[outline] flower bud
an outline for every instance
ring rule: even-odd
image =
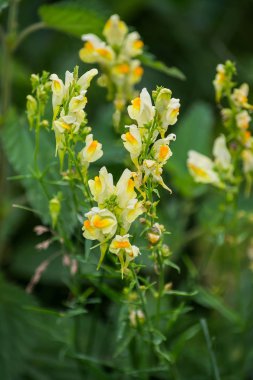
[[[145,320],[145,316],[141,309],[137,309],[139,310],[131,310],[129,317],[130,323],[132,327],[137,327],[139,323],[140,324],[143,324]]]
[[[155,106],[158,113],[162,113],[166,111],[169,105],[169,103],[171,99],[171,94],[172,94],[171,90],[170,90],[166,88],[162,88],[157,94],[155,102]],[[154,95],[156,95],[156,92],[154,92]]]
[[[147,235],[148,237],[148,241],[153,245],[155,245],[160,239],[162,235],[162,234],[165,230],[164,226],[160,224],[156,223],[155,223],[149,231]]]
[[[163,257],[169,257],[172,253],[168,245],[167,244],[163,244],[161,248],[161,253]]]
[[[37,102],[35,98],[31,95],[28,95],[27,98],[26,109],[27,107],[27,115],[30,126],[32,129],[34,122],[34,118],[36,114],[37,110]]]
[[[49,202],[49,208],[50,214],[52,221],[52,225],[54,229],[56,225],[58,220],[59,215],[61,208],[61,202],[59,198],[61,197],[61,194],[58,194],[56,197],[52,198]]]
[[[35,74],[33,74],[32,73],[31,78],[32,87],[35,88],[39,85],[40,81],[39,75]]]

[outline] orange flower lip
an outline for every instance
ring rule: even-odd
[[[142,67],[140,66],[139,66],[135,68],[134,71],[134,76],[135,74],[138,78],[139,77],[143,75],[143,71],[144,71]]]
[[[165,159],[169,151],[169,147],[166,145],[162,145],[160,148],[159,153],[159,157],[161,160]]]
[[[188,166],[195,174],[199,176],[204,178],[208,178],[209,177],[205,170],[202,169],[198,167],[191,163],[189,163]]]
[[[93,219],[93,221],[92,221],[95,228],[102,229],[107,227],[111,224],[111,220],[106,218],[104,219],[100,218],[97,214]]]
[[[116,241],[115,243],[114,241],[115,247],[116,248],[123,249],[131,247],[130,246],[130,245],[129,241]]]
[[[96,140],[94,140],[94,142],[93,140],[87,149],[88,153],[93,153],[96,149],[98,145],[98,141]]]
[[[89,41],[87,41],[84,46],[84,48],[85,48],[90,51],[93,51],[94,49],[94,45]]]
[[[117,66],[116,67],[117,71],[122,74],[128,74],[130,70],[129,65],[125,63],[124,65],[124,63],[122,64],[121,64]]]
[[[129,132],[128,131],[125,135],[125,137],[128,142],[132,144],[136,144],[137,142],[136,138]]]
[[[61,127],[69,131],[70,129],[71,131],[71,126],[69,124],[62,122],[61,125]]]
[[[135,40],[133,44],[134,48],[139,49],[141,49],[142,48],[144,44],[143,45],[143,41],[139,40]]]
[[[83,223],[83,225],[87,230],[91,228],[91,225],[89,220],[85,220]]]
[[[138,97],[132,100],[132,104],[134,108],[139,110],[140,109],[141,101],[140,97]]]

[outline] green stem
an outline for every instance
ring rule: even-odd
[[[21,43],[27,37],[32,33],[39,30],[44,29],[48,26],[42,22],[37,22],[39,23],[35,23],[29,26],[23,30],[21,31],[14,44],[12,47],[12,51],[14,52]]]
[[[131,265],[131,271],[135,281],[136,285],[137,292],[141,302],[143,310],[147,323],[149,333],[151,342],[153,341],[152,336],[153,327],[148,314],[146,306],[146,302],[141,289],[138,277],[135,271]]]
[[[207,346],[210,357],[212,367],[214,376],[214,380],[221,380],[218,367],[214,353],[212,348],[212,344],[208,328],[207,323],[205,319],[201,319],[200,322],[201,326],[203,330]]]
[[[161,254],[161,253],[158,249],[157,254],[157,259],[159,267],[159,287],[157,300],[156,317],[157,324],[159,325],[160,321],[160,315],[161,303],[161,299],[163,294],[164,286],[164,268],[162,259]]]
[[[10,3],[8,18],[7,25],[7,31],[5,34],[2,30],[1,36],[2,36],[3,51],[2,66],[2,76],[1,80],[2,94],[2,115],[4,119],[9,107],[11,95],[11,68],[12,60],[11,51],[13,43],[16,37],[17,23],[18,4],[19,0],[11,0]]]

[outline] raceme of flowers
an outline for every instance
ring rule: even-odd
[[[135,182],[138,189],[144,185],[151,177],[151,181],[159,184],[170,191],[162,179],[163,167],[172,155],[170,147],[170,142],[176,140],[176,135],[171,133],[165,137],[169,125],[175,125],[179,112],[180,104],[179,99],[171,98],[171,90],[164,88],[158,88],[152,95],[154,102],[153,106],[151,97],[145,87],[141,92],[139,97],[133,99],[130,106],[128,106],[128,113],[131,119],[135,121],[135,124],[129,125],[124,128],[128,131],[121,136],[126,149],[130,154],[131,159],[137,169]]]
[[[93,135],[89,133],[91,129],[87,125],[86,114],[84,110],[87,103],[87,90],[94,76],[98,73],[97,69],[92,69],[78,78],[78,69],[76,68],[73,73],[67,71],[65,75],[65,83],[55,74],[51,74],[50,78],[52,85],[52,100],[54,116],[53,124],[56,140],[56,149],[61,159],[63,159],[65,151],[68,150],[70,141],[71,142],[83,141],[85,138],[85,147],[79,152],[78,157],[82,167],[85,171],[90,163],[96,161],[103,155],[102,144],[93,139]]]
[[[208,157],[193,150],[189,151],[187,163],[188,168],[195,181],[201,183],[208,183],[224,189],[226,180],[232,180],[233,176],[233,168],[231,160],[231,156],[226,144],[225,135],[220,135],[214,142],[213,150],[214,160],[212,160]]]
[[[143,69],[140,62],[136,57],[140,56],[143,51],[143,43],[138,32],[133,32],[129,33],[127,25],[120,19],[118,15],[112,15],[106,23],[103,32],[106,41],[102,40],[94,34],[86,34],[81,37],[85,44],[79,53],[81,61],[88,63],[98,63],[103,73],[98,80],[100,86],[107,87],[109,99],[114,99],[115,110],[114,117],[114,123],[117,127],[120,122],[121,114],[124,110],[127,103],[133,98],[135,93],[133,86],[141,80],[143,73]]]
[[[130,243],[128,232],[132,224],[142,213],[146,212],[145,206],[147,198],[146,194],[154,191],[160,183],[165,189],[170,190],[165,184],[162,178],[163,167],[172,154],[169,147],[170,141],[174,141],[176,137],[173,133],[165,136],[169,125],[175,124],[178,116],[180,104],[178,99],[171,98],[171,91],[164,88],[159,88],[152,93],[156,105],[152,104],[151,98],[147,90],[143,89],[139,97],[134,99],[128,109],[129,116],[137,123],[126,127],[127,132],[122,135],[123,143],[131,158],[136,168],[135,173],[126,168],[115,186],[111,175],[104,166],[95,178],[88,183],[92,196],[97,205],[85,214],[86,218],[83,224],[83,236],[87,239],[100,241],[101,257],[98,267],[101,265],[107,250],[116,255],[120,262],[122,275],[127,272],[127,268],[130,262],[140,254],[139,248]],[[155,240],[150,238],[151,244],[156,244],[159,238]],[[158,222],[153,225],[157,231]],[[159,229],[159,237],[162,233]]]
[[[122,276],[126,270],[130,261],[140,254],[140,250],[129,242],[129,234],[127,234],[131,225],[144,211],[143,203],[138,201],[133,178],[133,174],[129,169],[125,169],[115,187],[113,181],[113,176],[109,173],[105,167],[102,167],[98,176],[88,182],[89,187],[94,200],[97,204],[97,207],[93,207],[90,211],[85,214],[86,218],[83,225],[83,236],[87,239],[100,241],[101,257],[98,267],[100,266],[108,247],[111,252],[117,255],[121,265]]]
[[[253,138],[250,131],[251,114],[253,110],[253,106],[248,101],[249,88],[248,84],[244,83],[240,86],[236,87],[233,77],[236,72],[235,66],[232,62],[228,61],[217,66],[217,72],[213,83],[215,88],[216,96],[216,101],[222,106],[221,113],[225,130],[223,135],[216,139],[213,152],[215,158],[213,162],[208,158],[196,152],[190,151],[188,161],[188,167],[192,176],[197,182],[210,183],[219,187],[225,187],[225,183],[231,185],[240,183],[244,177],[250,187],[252,181],[253,171]],[[224,108],[220,102],[224,100],[225,106]]]

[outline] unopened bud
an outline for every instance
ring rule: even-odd
[[[167,244],[163,244],[161,248],[161,252],[163,257],[166,257],[170,256],[172,252],[171,251],[168,245]]]
[[[61,197],[59,193],[56,197],[52,198],[49,202],[49,208],[50,214],[52,221],[53,228],[55,228],[56,224],[57,224],[58,218],[61,208],[61,203],[59,198]]]
[[[34,118],[36,114],[37,110],[37,102],[35,98],[31,95],[28,95],[27,98],[26,109],[27,107],[27,115],[30,126],[32,129],[34,122]]]
[[[166,111],[169,105],[169,103],[171,99],[171,94],[172,94],[171,90],[170,90],[166,88],[162,88],[157,94],[155,102],[155,105],[156,109],[158,112],[160,114]]]
[[[164,230],[164,226],[157,223],[155,223],[149,231],[147,235],[148,237],[148,241],[153,245],[157,244],[161,237],[162,233]]]
[[[150,232],[149,231],[147,235],[148,237],[148,241],[153,245],[155,245],[160,239],[160,235]]]
[[[171,290],[173,286],[173,283],[171,282],[167,283],[166,283],[164,287],[164,291],[167,292]]]
[[[35,88],[39,85],[40,81],[39,75],[35,74],[32,74],[31,77],[31,81],[33,88]]]
[[[45,119],[41,121],[40,125],[44,128],[48,128],[49,127],[49,123],[48,120]]]
[[[145,316],[141,309],[137,309],[139,310],[131,310],[129,317],[130,323],[132,327],[137,327],[138,324],[143,324],[145,320]]]

